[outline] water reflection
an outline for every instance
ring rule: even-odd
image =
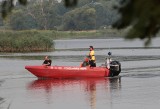
[[[4,99],[5,98],[0,97],[0,105],[5,102]],[[3,81],[4,80],[0,80],[0,87],[1,85]],[[1,109],[1,105],[0,107]]]
[[[1,98],[0,96],[0,103],[1,105],[4,101],[4,98]]]
[[[114,90],[120,91],[121,87],[121,78],[119,77],[115,77],[113,78],[94,78],[76,79],[55,79],[43,80],[39,79],[31,82],[29,83],[27,88],[33,92],[31,93],[38,94],[35,92],[45,93],[44,95],[39,98],[41,98],[45,97],[47,103],[53,103],[54,96],[57,96],[61,98],[62,95],[68,95],[70,96],[66,99],[72,99],[70,98],[74,97],[74,91],[76,92],[76,96],[78,96],[78,99],[82,97],[83,96],[85,96],[82,101],[79,100],[79,104],[77,105],[81,104],[81,102],[84,102],[84,98],[86,98],[85,101],[87,102],[91,109],[96,109],[96,103],[99,97],[99,96],[103,96],[107,95],[111,96],[107,99],[111,99],[113,89]],[[64,99],[63,96],[62,98]]]

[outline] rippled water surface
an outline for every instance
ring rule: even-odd
[[[133,109],[159,109],[160,105],[160,43],[160,38],[156,38],[158,39],[154,39],[151,46],[147,48],[143,48],[143,42],[138,40],[130,41],[126,41],[122,39],[84,39],[62,40],[56,40],[55,43],[56,50],[54,52],[32,53],[0,53],[0,109],[67,109]],[[82,61],[86,55],[88,55],[90,45],[95,46],[96,60],[98,66],[104,63],[106,57],[108,52],[112,52],[112,59],[120,61],[122,66],[122,71],[119,77],[109,78],[98,78],[76,79],[62,79],[40,80],[24,69],[25,65],[41,65],[43,61],[44,55],[49,55],[53,62],[52,65],[62,65],[79,66]]]

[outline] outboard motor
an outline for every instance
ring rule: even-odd
[[[111,61],[110,64],[110,77],[117,76],[118,76],[121,71],[121,65],[119,61]]]

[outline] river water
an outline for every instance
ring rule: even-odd
[[[56,50],[54,52],[28,53],[0,53],[0,109],[136,109],[159,109],[160,105],[160,42],[160,38],[153,39],[151,46],[147,48],[143,48],[143,42],[139,40],[129,41],[119,38],[121,39],[82,39],[62,40],[58,40],[54,41]],[[41,65],[43,61],[44,55],[49,55],[53,62],[52,65],[62,65],[79,66],[82,61],[86,55],[88,55],[90,45],[94,46],[95,50],[97,66],[99,66],[104,63],[106,57],[109,51],[112,52],[112,59],[117,60],[121,62],[122,70],[119,77],[109,78],[99,78],[77,79],[59,79],[43,80],[39,80],[34,76],[23,68],[27,65]]]

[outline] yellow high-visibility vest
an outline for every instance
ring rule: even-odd
[[[89,59],[94,60],[95,60],[95,53],[93,49],[92,51],[90,51],[89,55],[91,58]]]

